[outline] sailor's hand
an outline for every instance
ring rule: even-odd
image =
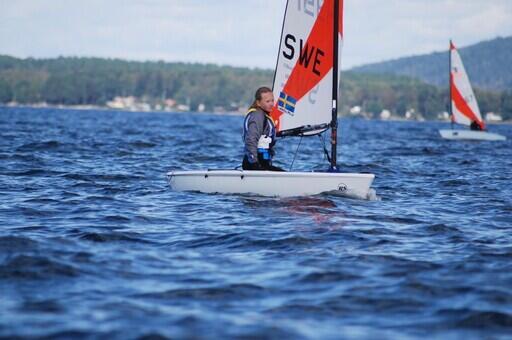
[[[258,142],[258,146],[257,147],[261,149],[269,149],[270,145],[272,142],[272,138],[268,136],[264,135],[263,135],[259,138]]]

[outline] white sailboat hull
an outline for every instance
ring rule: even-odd
[[[366,199],[369,193],[375,174],[345,173],[311,172],[282,172],[260,171],[228,170],[202,170],[200,171],[172,171],[167,173],[167,178],[172,189],[178,191],[196,191],[206,193],[239,194],[252,194],[271,197],[287,197],[316,195],[322,193],[330,193]]]
[[[459,130],[446,129],[442,130],[438,130],[443,139],[457,140],[472,140],[493,141],[502,141],[506,140],[506,137],[498,134],[484,131],[464,130]]]

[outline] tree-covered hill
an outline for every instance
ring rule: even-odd
[[[389,110],[392,115],[402,117],[409,111],[414,111],[418,116],[427,119],[436,119],[441,112],[448,111],[448,87],[438,87],[414,78],[387,74],[368,74],[349,71],[344,73],[342,80],[341,97],[345,113],[350,106],[361,105],[363,110],[375,117],[384,110]],[[475,88],[475,93],[482,113],[493,112],[502,115],[504,119],[512,119],[512,91],[488,91]]]
[[[200,108],[209,111],[245,109],[251,102],[256,88],[263,85],[271,86],[274,71],[224,66],[197,64],[157,62],[137,62],[114,59],[87,58],[21,59],[0,55],[0,104],[13,103],[23,104],[46,103],[52,105],[104,105],[116,97],[134,98],[139,102],[151,104],[151,109],[157,109],[161,103],[168,102],[176,103],[175,109],[181,105],[195,111]],[[402,117],[408,112],[415,112],[418,118],[435,119],[439,113],[447,110],[448,96],[447,87],[437,87],[416,79],[393,75],[372,74],[351,71],[342,73],[341,84],[341,113],[346,115],[353,106],[360,106],[367,117],[378,117],[383,110],[388,110],[393,116]],[[475,90],[483,113],[490,111],[502,114],[505,119],[512,119],[512,92],[486,91]]]
[[[241,68],[215,65],[155,62],[134,62],[115,59],[83,58],[27,59],[18,59],[6,56],[0,56],[0,102],[14,101],[20,103],[45,102],[51,104],[80,105],[88,104],[102,105],[116,96],[132,96],[149,100],[171,98],[179,102],[188,104],[193,108],[202,102],[208,108],[249,102],[256,87],[269,84],[272,79],[272,72],[268,70]]]
[[[456,41],[453,42],[459,50],[467,72],[474,87],[490,90],[512,90],[512,46],[512,37],[498,38],[491,40],[482,42],[466,47],[462,47],[458,46]],[[448,51],[449,43],[447,40],[446,45],[446,51],[417,56],[401,58],[394,60],[360,66],[351,70],[358,73],[378,73],[402,75],[417,78],[434,85],[439,86],[447,86],[448,78]]]

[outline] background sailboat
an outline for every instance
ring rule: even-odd
[[[172,171],[167,174],[170,185],[174,190],[185,191],[197,191],[209,193],[248,193],[266,196],[299,196],[312,195],[328,192],[364,198],[368,197],[374,174],[348,173],[338,172],[336,160],[337,136],[337,107],[339,83],[339,52],[342,35],[343,0],[325,0],[306,6],[301,2],[293,1],[287,2],[273,87],[276,103],[271,112],[271,116],[275,123],[278,136],[302,136],[319,134],[331,128],[331,141],[330,166],[326,172],[283,172],[228,170]]]
[[[452,123],[452,129],[444,129],[438,131],[444,139],[492,140],[506,140],[504,136],[498,134],[487,132],[485,123],[481,115],[477,100],[475,96],[461,58],[452,41],[450,41],[449,58],[449,66],[450,112]],[[471,130],[453,129],[453,123],[462,125],[471,126]]]

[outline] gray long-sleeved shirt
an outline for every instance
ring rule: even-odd
[[[247,114],[244,123],[244,134],[245,154],[247,155],[249,162],[254,163],[258,161],[258,157],[257,150],[258,142],[261,136],[265,135],[272,138],[272,142],[271,145],[273,145],[275,140],[275,128],[272,121],[268,118],[262,110],[258,109]]]

